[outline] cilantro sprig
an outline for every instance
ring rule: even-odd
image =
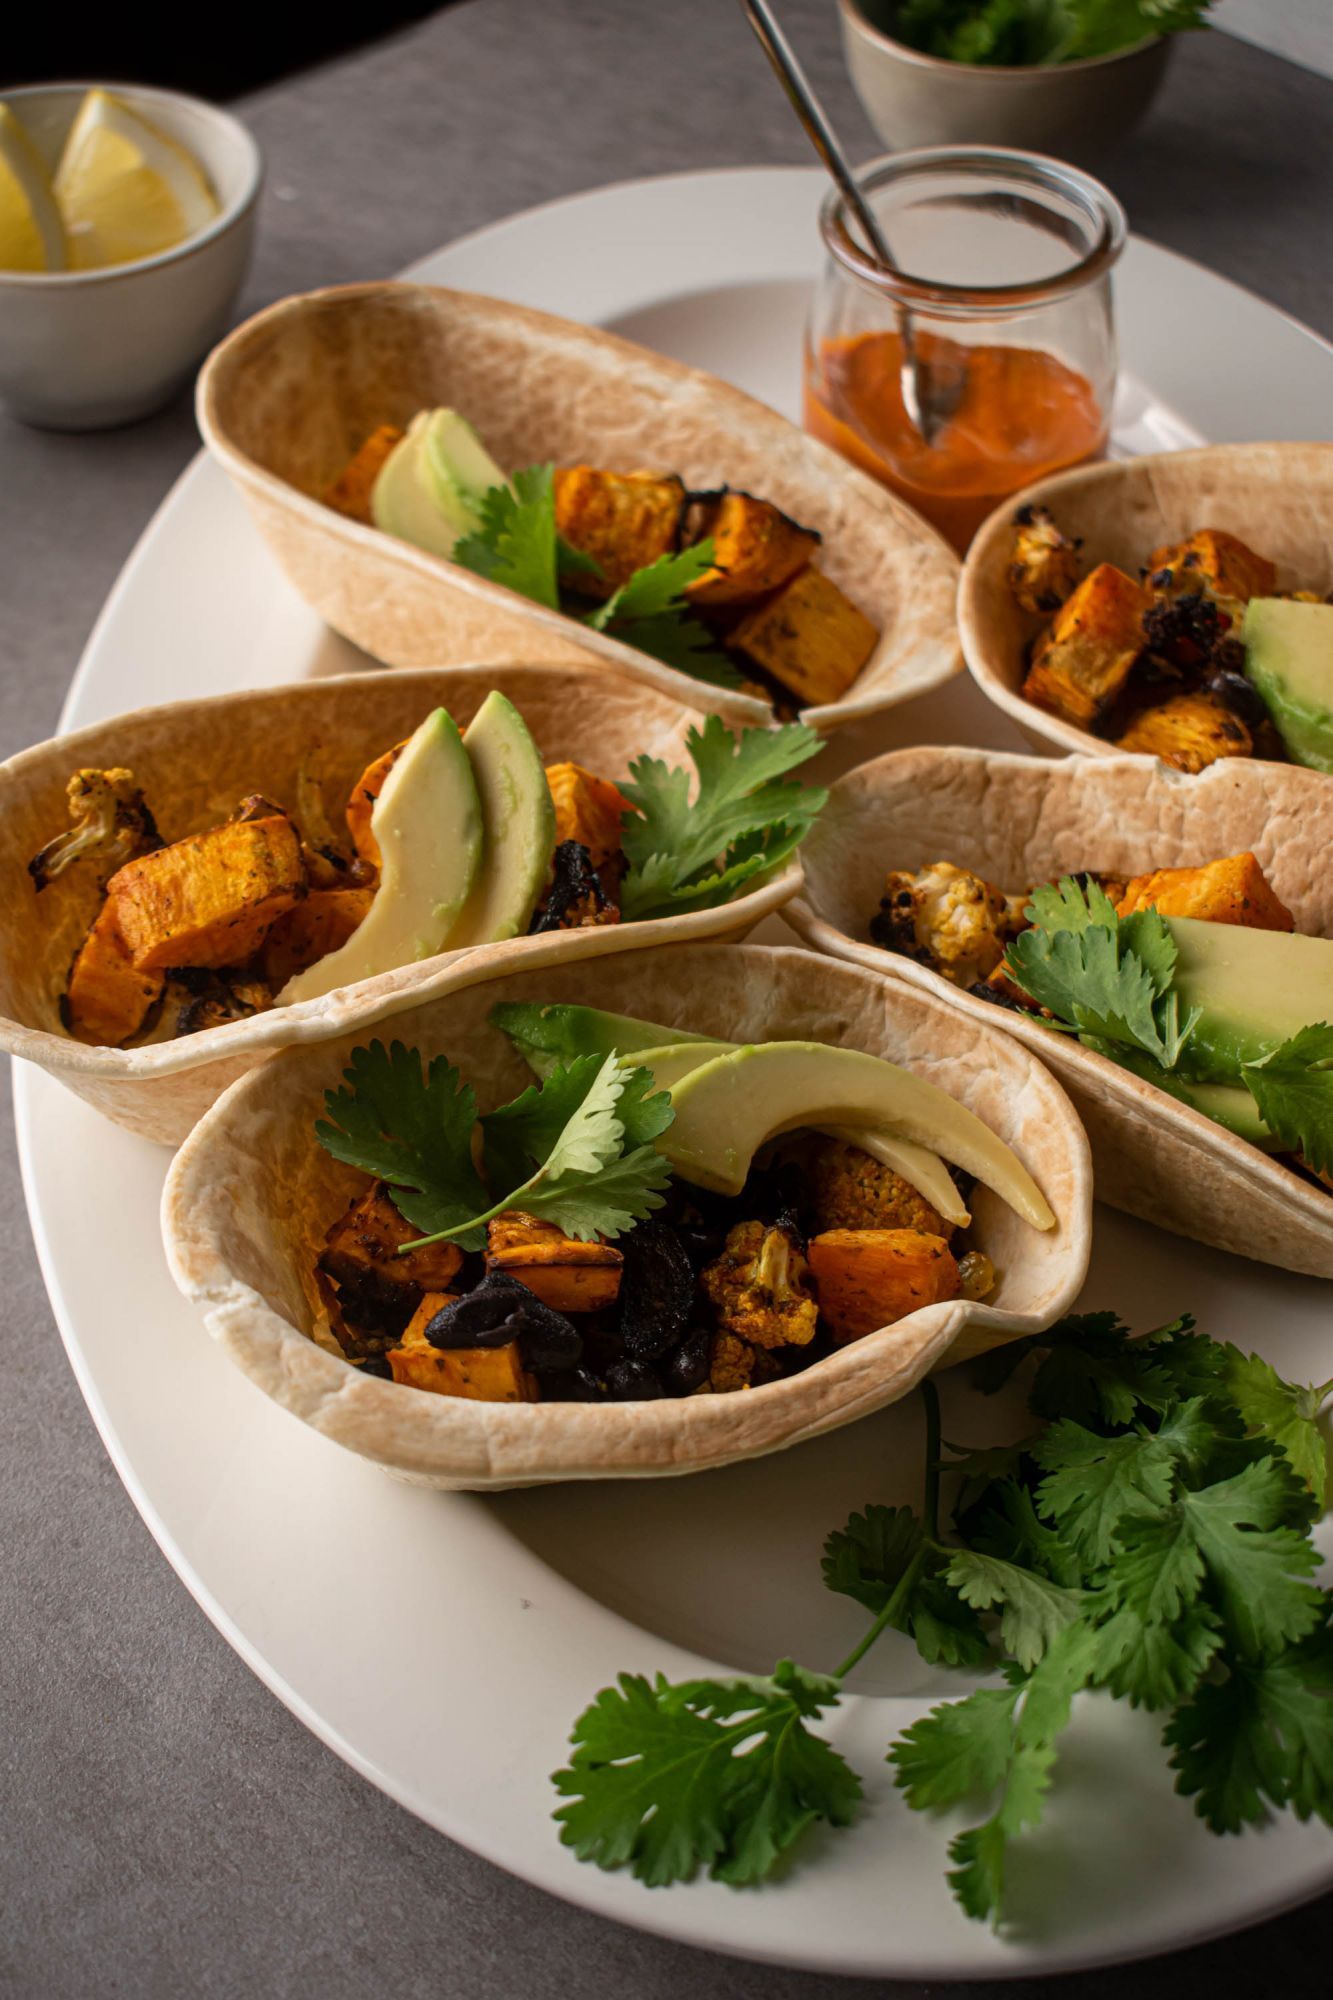
[[[1112,1313],[1076,1316],[977,1365],[978,1386],[994,1390],[1022,1363],[1035,1363],[1027,1400],[1043,1426],[1013,1445],[974,1451],[941,1442],[935,1389],[925,1382],[926,1468],[923,1509],[866,1506],[826,1541],[824,1583],[875,1614],[859,1645],[827,1676],[782,1660],[772,1675],[677,1683],[625,1674],[575,1721],[569,1764],[554,1775],[561,1837],[582,1858],[660,1886],[706,1871],[723,1882],[755,1883],[772,1871],[811,1823],[851,1824],[862,1792],[858,1774],[814,1726],[836,1710],[846,1677],[886,1628],[909,1634],[929,1663],[1001,1669],[1001,1681],[934,1707],[888,1748],[896,1783],[910,1808],[938,1811],[985,1800],[985,1816],[953,1837],[948,1880],[967,1915],[1003,1922],[1009,1845],[1040,1822],[1076,1698],[1095,1694],[1158,1712],[1177,1789],[1215,1833],[1233,1832],[1283,1809],[1333,1822],[1333,1594],[1313,1581],[1320,1558],[1309,1536],[1329,1478],[1318,1414],[1333,1390],[1285,1384],[1264,1360],[1197,1334],[1187,1318],[1135,1340]],[[941,1476],[958,1478],[953,1534],[939,1526]]]
[[[787,775],[819,752],[822,741],[802,723],[746,730],[734,735],[717,716],[708,716],[701,728],[690,727],[686,745],[695,773],[645,755],[634,762],[621,789],[633,809],[622,825],[622,844],[630,865],[621,890],[621,911],[626,920],[675,915],[727,902],[750,879],[775,867],[794,851],[827,801],[827,791],[790,781]]]
[[[622,1066],[616,1056],[578,1058],[478,1120],[476,1095],[444,1056],[424,1066],[417,1050],[375,1042],[354,1050],[341,1088],[325,1093],[326,1118],[315,1125],[316,1139],[333,1157],[385,1181],[403,1217],[424,1233],[407,1248],[445,1239],[472,1251],[484,1246],[487,1222],[510,1207],[541,1217],[579,1240],[620,1235],[661,1206],[671,1168],[653,1143],[673,1118],[669,1095],[654,1090],[650,1071]],[[486,1176],[484,1182],[474,1162],[473,1134],[479,1123]]]
[[[1004,968],[1039,1006],[1047,1010],[1056,1029],[1077,1035],[1084,1044],[1188,1103],[1192,1101],[1188,1078],[1207,1080],[1190,1046],[1201,1015],[1197,1006],[1183,1013],[1173,984],[1178,953],[1168,923],[1151,907],[1121,917],[1099,884],[1067,878],[1034,891],[1026,913],[1032,925],[1009,944]],[[1260,1057],[1240,1065],[1240,1078],[1255,1100],[1259,1115],[1277,1140],[1318,1172],[1333,1173],[1333,1025],[1314,1022]]]
[[[557,535],[553,466],[545,463],[516,471],[507,484],[489,489],[481,501],[479,527],[456,542],[451,560],[550,609],[560,609],[559,577],[599,573],[596,562]],[[591,629],[611,635],[702,681],[723,687],[738,688],[742,677],[683,597],[686,587],[713,567],[714,551],[710,537],[640,568],[599,606],[577,615]]]

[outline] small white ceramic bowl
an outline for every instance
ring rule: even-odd
[[[182,385],[223,329],[245,273],[252,244],[255,207],[263,173],[259,147],[247,129],[225,111],[183,94],[118,83],[106,87],[194,154],[218,196],[221,211],[209,225],[169,251],[132,263],[81,272],[25,273],[0,270],[0,400],[14,417],[36,425],[65,430],[99,429],[133,421],[160,407]],[[0,92],[27,129],[51,172],[89,83],[60,83]]]
[[[888,0],[840,0],[844,53],[855,90],[876,133],[894,151],[939,144],[994,144],[1047,154],[1082,165],[1096,164],[1137,125],[1153,101],[1164,75],[1174,36],[1153,37],[1105,56],[1050,66],[1013,67],[965,64],[928,55],[895,40],[887,29],[893,15]]]

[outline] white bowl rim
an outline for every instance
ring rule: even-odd
[[[1057,64],[1000,65],[962,63],[954,59],[938,57],[900,42],[866,16],[860,0],[838,0],[845,24],[854,28],[870,42],[908,63],[939,72],[962,73],[986,77],[1011,78],[1082,73],[1125,60],[1171,38],[1165,34],[1151,34],[1132,44],[1100,55]]]
[[[0,271],[0,285],[34,289],[71,289],[90,284],[114,283],[195,255],[235,225],[257,201],[265,168],[259,144],[246,125],[222,107],[192,94],[124,81],[100,82],[76,79],[63,79],[0,89],[0,102],[8,104],[61,92],[99,89],[154,103],[184,106],[212,121],[239,145],[244,158],[245,178],[241,190],[210,223],[172,247],[148,257],[87,270],[34,272]]]

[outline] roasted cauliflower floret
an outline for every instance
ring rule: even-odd
[[[701,1273],[702,1287],[716,1310],[719,1330],[760,1349],[807,1345],[815,1335],[818,1310],[808,1286],[809,1266],[791,1231],[779,1225],[767,1226],[756,1220],[735,1225],[727,1236],[723,1253]]]
[[[878,1229],[913,1229],[951,1239],[953,1229],[908,1181],[859,1147],[843,1141],[823,1140],[811,1156],[808,1175],[815,1231]]]
[[[874,942],[926,964],[960,987],[968,988],[987,978],[1003,957],[1007,944],[1022,928],[1026,893],[1010,897],[977,874],[941,860],[916,873],[889,871],[879,911],[870,928]]]
[[[67,785],[68,807],[73,826],[47,843],[27,864],[38,892],[80,859],[95,858],[109,863],[112,870],[161,844],[156,824],[131,770],[117,767],[107,770],[81,769],[72,776]]]
[[[1047,509],[1036,504],[1020,508],[1015,517],[1016,534],[1007,576],[1014,596],[1021,608],[1031,613],[1050,613],[1059,609],[1077,586],[1081,540],[1066,538]]]

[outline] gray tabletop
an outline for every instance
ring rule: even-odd
[[[581,1994],[759,1996],[765,2000],[968,1990],[850,1983],[739,1963],[651,1939],[566,1907],[446,1842],[369,1787],[303,1730],[232,1654],[160,1556],[107,1461],[64,1358],[32,1252],[12,1145],[0,1148],[0,1243],[6,1372],[0,1407],[0,1814],[0,1991],[17,1996],[287,1996],[449,1995],[461,2000],[554,2000]],[[714,0],[473,0],[350,59],[281,84],[243,106],[267,154],[269,175],[246,311],[292,289],[385,274],[477,225],[565,192],[646,173],[734,163],[803,162],[802,144],[732,5]],[[1326,168],[1330,84],[1222,36],[1191,38],[1151,121],[1108,176],[1141,233],[1210,265],[1333,336]],[[95,613],[146,520],[197,444],[186,399],[134,430],[82,438],[31,433],[0,419],[1,755],[48,735]],[[1081,2000],[1130,1993],[1156,2000],[1185,1980],[1243,1994],[1324,1990],[1330,1899],[1242,1937],[1146,1967],[1079,1978]],[[842,71],[831,0],[785,0],[784,14],[844,130],[863,156],[876,150]],[[1207,367],[1207,328],[1182,328]]]

